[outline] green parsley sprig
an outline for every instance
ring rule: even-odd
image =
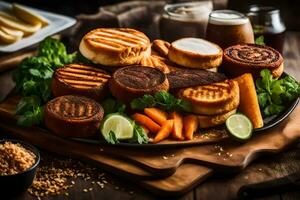
[[[278,114],[283,111],[288,103],[294,100],[300,96],[300,86],[298,82],[291,76],[287,76],[283,78],[278,80],[273,78],[269,70],[265,69],[261,71],[261,79],[256,79],[256,87],[258,98],[259,104],[265,116],[269,116]]]
[[[132,109],[142,110],[143,109],[149,107],[156,107],[166,111],[179,111],[190,112],[191,110],[191,104],[187,101],[181,99],[177,99],[176,97],[169,93],[165,91],[161,91],[159,92],[158,92],[154,95],[144,95],[143,97],[135,99],[130,104]]]

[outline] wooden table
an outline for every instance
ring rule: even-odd
[[[187,200],[198,199],[231,199],[236,198],[236,192],[243,184],[259,182],[284,176],[300,170],[300,143],[285,152],[277,155],[261,157],[248,167],[241,173],[233,176],[223,177],[216,175],[183,196],[178,198],[181,199]],[[158,197],[152,195],[148,192],[140,188],[139,186],[109,174],[109,172],[104,172],[108,182],[104,187],[105,188],[95,187],[91,183],[97,181],[93,179],[87,180],[78,179],[73,187],[67,191],[69,196],[63,195],[50,196],[42,199],[52,200],[75,199],[73,200],[94,199],[108,199],[112,200],[117,199],[158,199]],[[300,33],[296,32],[291,32],[287,34],[285,46],[284,59],[285,57],[285,70],[299,81],[300,81]],[[287,193],[280,193],[280,191],[275,195],[263,199],[300,199],[300,190]],[[44,163],[47,163],[55,157],[60,161],[66,160],[66,158],[54,156],[46,152],[42,152],[42,156],[44,159]],[[27,193],[26,193],[16,199],[32,200],[37,198]],[[92,186],[94,187],[92,191],[84,192],[83,190]],[[102,173],[101,168],[96,173]]]

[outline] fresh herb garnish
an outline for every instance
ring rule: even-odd
[[[13,79],[16,84],[16,92],[21,94],[23,97],[19,103],[17,107],[16,114],[19,115],[18,121],[18,125],[25,126],[31,126],[35,124],[39,124],[42,120],[42,105],[48,101],[51,95],[51,89],[50,87],[52,76],[55,70],[56,69],[66,64],[72,63],[77,57],[77,53],[68,54],[64,45],[64,44],[57,40],[52,38],[48,38],[43,41],[39,44],[37,56],[27,58],[22,61],[13,75]]]
[[[156,107],[166,111],[179,111],[190,112],[191,110],[191,104],[187,101],[180,99],[178,99],[169,93],[164,91],[159,91],[161,92],[157,92],[154,96],[150,95],[144,95],[143,97],[135,99],[131,102],[131,108],[141,110],[148,107]]]
[[[117,101],[117,100],[111,98],[107,98],[109,99],[105,99],[102,103],[101,101],[101,104],[104,110],[105,115],[107,115],[113,113],[121,113],[123,114],[126,108],[126,105]]]
[[[130,141],[130,142],[142,144],[147,144],[149,141],[149,139],[143,128],[139,126],[139,125],[134,122],[133,121],[134,130],[133,137]]]
[[[287,76],[279,80],[273,78],[269,70],[265,69],[260,72],[262,78],[256,80],[256,86],[259,104],[262,109],[265,116],[275,115],[281,112],[285,109],[286,104],[292,101],[298,97],[300,97],[300,86],[298,82],[291,76]]]
[[[255,39],[255,44],[261,45],[265,45],[264,40],[264,36],[262,35],[258,37]]]

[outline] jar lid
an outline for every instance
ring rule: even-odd
[[[277,14],[281,11],[278,8],[271,6],[254,5],[253,5],[251,5],[248,10],[249,10],[249,13],[248,14],[260,15],[265,14],[269,14],[267,15],[273,14]]]

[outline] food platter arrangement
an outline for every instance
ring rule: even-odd
[[[89,32],[82,38],[78,52],[67,54],[64,45],[57,40],[49,38],[40,43],[37,56],[25,59],[19,66],[14,74],[14,79],[17,93],[23,95],[16,109],[17,124],[21,126],[41,126],[62,137],[84,142],[131,146],[154,146],[191,145],[215,142],[230,137],[239,141],[246,141],[257,131],[276,124],[290,113],[298,102],[300,91],[299,83],[289,75],[283,73],[283,58],[279,52],[270,47],[258,44],[239,44],[231,46],[223,50],[218,45],[206,40],[197,38],[182,38],[171,43],[158,39],[151,42],[145,34],[137,30],[126,28],[99,28]]]
[[[295,125],[299,108],[289,117],[298,104],[300,93],[300,85],[293,77],[284,72],[284,59],[279,51],[265,44],[262,38],[254,39],[252,29],[248,18],[234,11],[222,10],[211,12],[205,39],[197,37],[183,37],[169,42],[160,38],[150,41],[146,34],[133,28],[97,28],[86,33],[82,38],[77,52],[71,53],[61,41],[48,37],[40,42],[35,55],[25,58],[13,72],[14,90],[0,105],[0,126],[14,136],[49,151],[92,162],[96,165],[122,176],[139,181],[141,185],[159,194],[172,195],[181,194],[213,174],[213,172],[237,172],[243,169],[261,153],[277,153],[300,137],[298,129]],[[4,143],[3,148],[15,148],[24,151],[18,144]],[[179,11],[185,13],[189,11],[185,7]],[[13,44],[24,41],[30,38],[25,38]],[[44,28],[53,24],[51,20]],[[22,9],[28,13],[33,10]]]

